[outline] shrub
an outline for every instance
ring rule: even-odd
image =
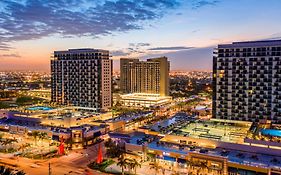
[[[112,159],[107,159],[105,160],[100,164],[95,163],[97,162],[93,162],[88,165],[89,168],[101,171],[102,172],[106,172],[105,169],[109,166],[115,163]]]

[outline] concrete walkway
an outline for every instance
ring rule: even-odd
[[[149,162],[145,162],[144,164],[143,162],[141,168],[138,167],[137,170],[137,175],[172,175],[173,173],[173,171],[168,169],[170,168],[169,167],[165,167],[165,170],[159,169],[160,170],[156,173],[155,169],[151,169],[151,165],[150,167]],[[116,163],[111,165],[106,168],[106,171],[114,173],[115,172],[121,172],[121,169]],[[181,173],[182,175],[186,174],[186,172],[181,171]],[[128,168],[127,170],[126,168],[125,172],[129,172]],[[132,172],[130,173],[134,174],[134,172]]]

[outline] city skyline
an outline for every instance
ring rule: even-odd
[[[160,174],[169,175],[281,175],[281,22],[281,0],[0,0],[0,170],[0,174],[27,175],[47,174],[62,175],[68,174],[83,175],[129,174],[142,175]]]
[[[228,43],[236,41],[272,39],[281,38],[281,25],[276,22],[281,13],[279,9],[281,2],[277,0],[263,1],[250,0],[246,1],[224,1],[210,0],[172,1],[168,0],[154,1],[136,1],[132,0],[102,1],[94,2],[81,0],[48,2],[38,0],[30,1],[2,1],[0,11],[0,57],[1,61],[0,70],[35,70],[50,71],[50,59],[53,50],[66,50],[70,48],[93,48],[110,50],[114,63],[114,69],[118,70],[120,64],[117,60],[121,57],[133,57],[146,58],[162,56],[167,56],[171,61],[171,70],[212,70],[212,50],[219,43]],[[266,31],[263,26],[267,26]]]

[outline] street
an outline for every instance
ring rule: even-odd
[[[84,174],[86,167],[87,169],[87,164],[89,164],[89,162],[96,161],[95,160],[97,156],[98,144],[96,145],[91,146],[84,150],[78,150],[80,151],[73,150],[67,155],[58,158],[54,158],[47,160],[35,160],[22,157],[15,157],[10,154],[5,154],[1,153],[0,156],[0,164],[12,166],[13,165],[19,167],[16,169],[22,170],[28,175],[49,175],[49,162],[50,164],[51,174],[54,175],[62,175],[71,174],[75,175]],[[95,175],[103,175],[104,173],[99,172],[90,170]]]

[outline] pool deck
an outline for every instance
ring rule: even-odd
[[[26,110],[35,111],[47,111],[55,109],[54,108],[46,106],[35,106],[31,107],[25,108]]]
[[[261,132],[262,135],[266,135],[270,136],[281,137],[281,130],[273,129],[262,129]]]

